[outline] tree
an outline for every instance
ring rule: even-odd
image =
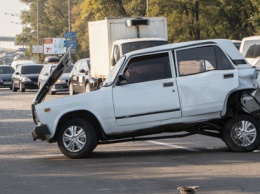
[[[143,17],[149,14],[149,17],[160,16],[166,17],[168,22],[168,32],[169,42],[175,42],[204,39],[215,38],[241,39],[244,37],[260,33],[260,4],[259,0],[172,0],[168,1],[162,0],[149,0],[149,8],[147,14],[146,0],[70,0],[71,4],[71,21],[72,31],[76,32],[78,45],[75,59],[89,57],[88,26],[88,21],[102,20],[106,17]],[[29,45],[33,45],[37,43],[37,1],[39,6],[39,44],[43,38],[51,37],[53,38],[64,37],[64,33],[68,30],[68,9],[67,1],[61,0],[19,0],[30,5],[30,9],[22,13],[22,22],[26,27],[21,34],[16,37],[18,42],[24,41]],[[26,55],[31,56],[31,50]],[[40,59],[44,59],[43,54]],[[26,39],[23,35],[26,34]]]

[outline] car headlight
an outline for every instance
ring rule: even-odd
[[[67,82],[65,81],[67,80],[62,80],[60,79],[56,81],[58,82],[57,83]]]
[[[27,81],[31,81],[32,80],[26,77],[22,77],[21,80],[23,82]]]
[[[0,83],[4,83],[3,82],[0,78]]]

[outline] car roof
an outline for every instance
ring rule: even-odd
[[[148,41],[163,41],[167,42],[167,40],[162,38],[135,38],[131,39],[123,39],[114,41],[114,43],[120,44],[125,43],[133,42]]]
[[[139,54],[143,53],[160,51],[174,49],[179,49],[187,47],[191,47],[194,46],[194,47],[202,45],[211,44],[216,44],[221,48],[234,60],[244,60],[244,58],[243,56],[237,49],[234,45],[232,41],[228,39],[209,39],[207,40],[200,40],[185,42],[169,44],[164,45],[160,46],[152,47],[136,51],[133,51],[126,54],[125,55],[129,57],[130,56],[134,54]]]
[[[23,64],[19,65],[22,67],[27,66],[31,66],[29,67],[34,66],[44,66],[41,64]]]

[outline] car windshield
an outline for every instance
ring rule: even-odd
[[[122,46],[122,50],[123,54],[125,54],[129,52],[141,49],[148,48],[156,46],[164,45],[167,44],[167,41],[137,41],[139,42],[134,42],[124,43]]]
[[[120,68],[122,65],[125,59],[125,56],[121,57],[120,59],[112,69],[109,73],[107,77],[106,78],[105,83],[104,81],[103,87],[107,87],[113,84],[114,81],[118,72],[120,69]]]
[[[39,65],[40,66],[35,66],[29,65],[31,66],[23,66],[21,70],[21,74],[39,74],[43,66]]]
[[[5,67],[0,67],[0,74],[11,74],[15,71],[14,70],[12,67],[8,66],[3,66]]]
[[[70,65],[65,71],[64,73],[70,73],[72,71],[73,65]]]

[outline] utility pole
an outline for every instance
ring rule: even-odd
[[[71,20],[70,7],[70,0],[68,0],[68,30],[70,33],[71,29]]]

